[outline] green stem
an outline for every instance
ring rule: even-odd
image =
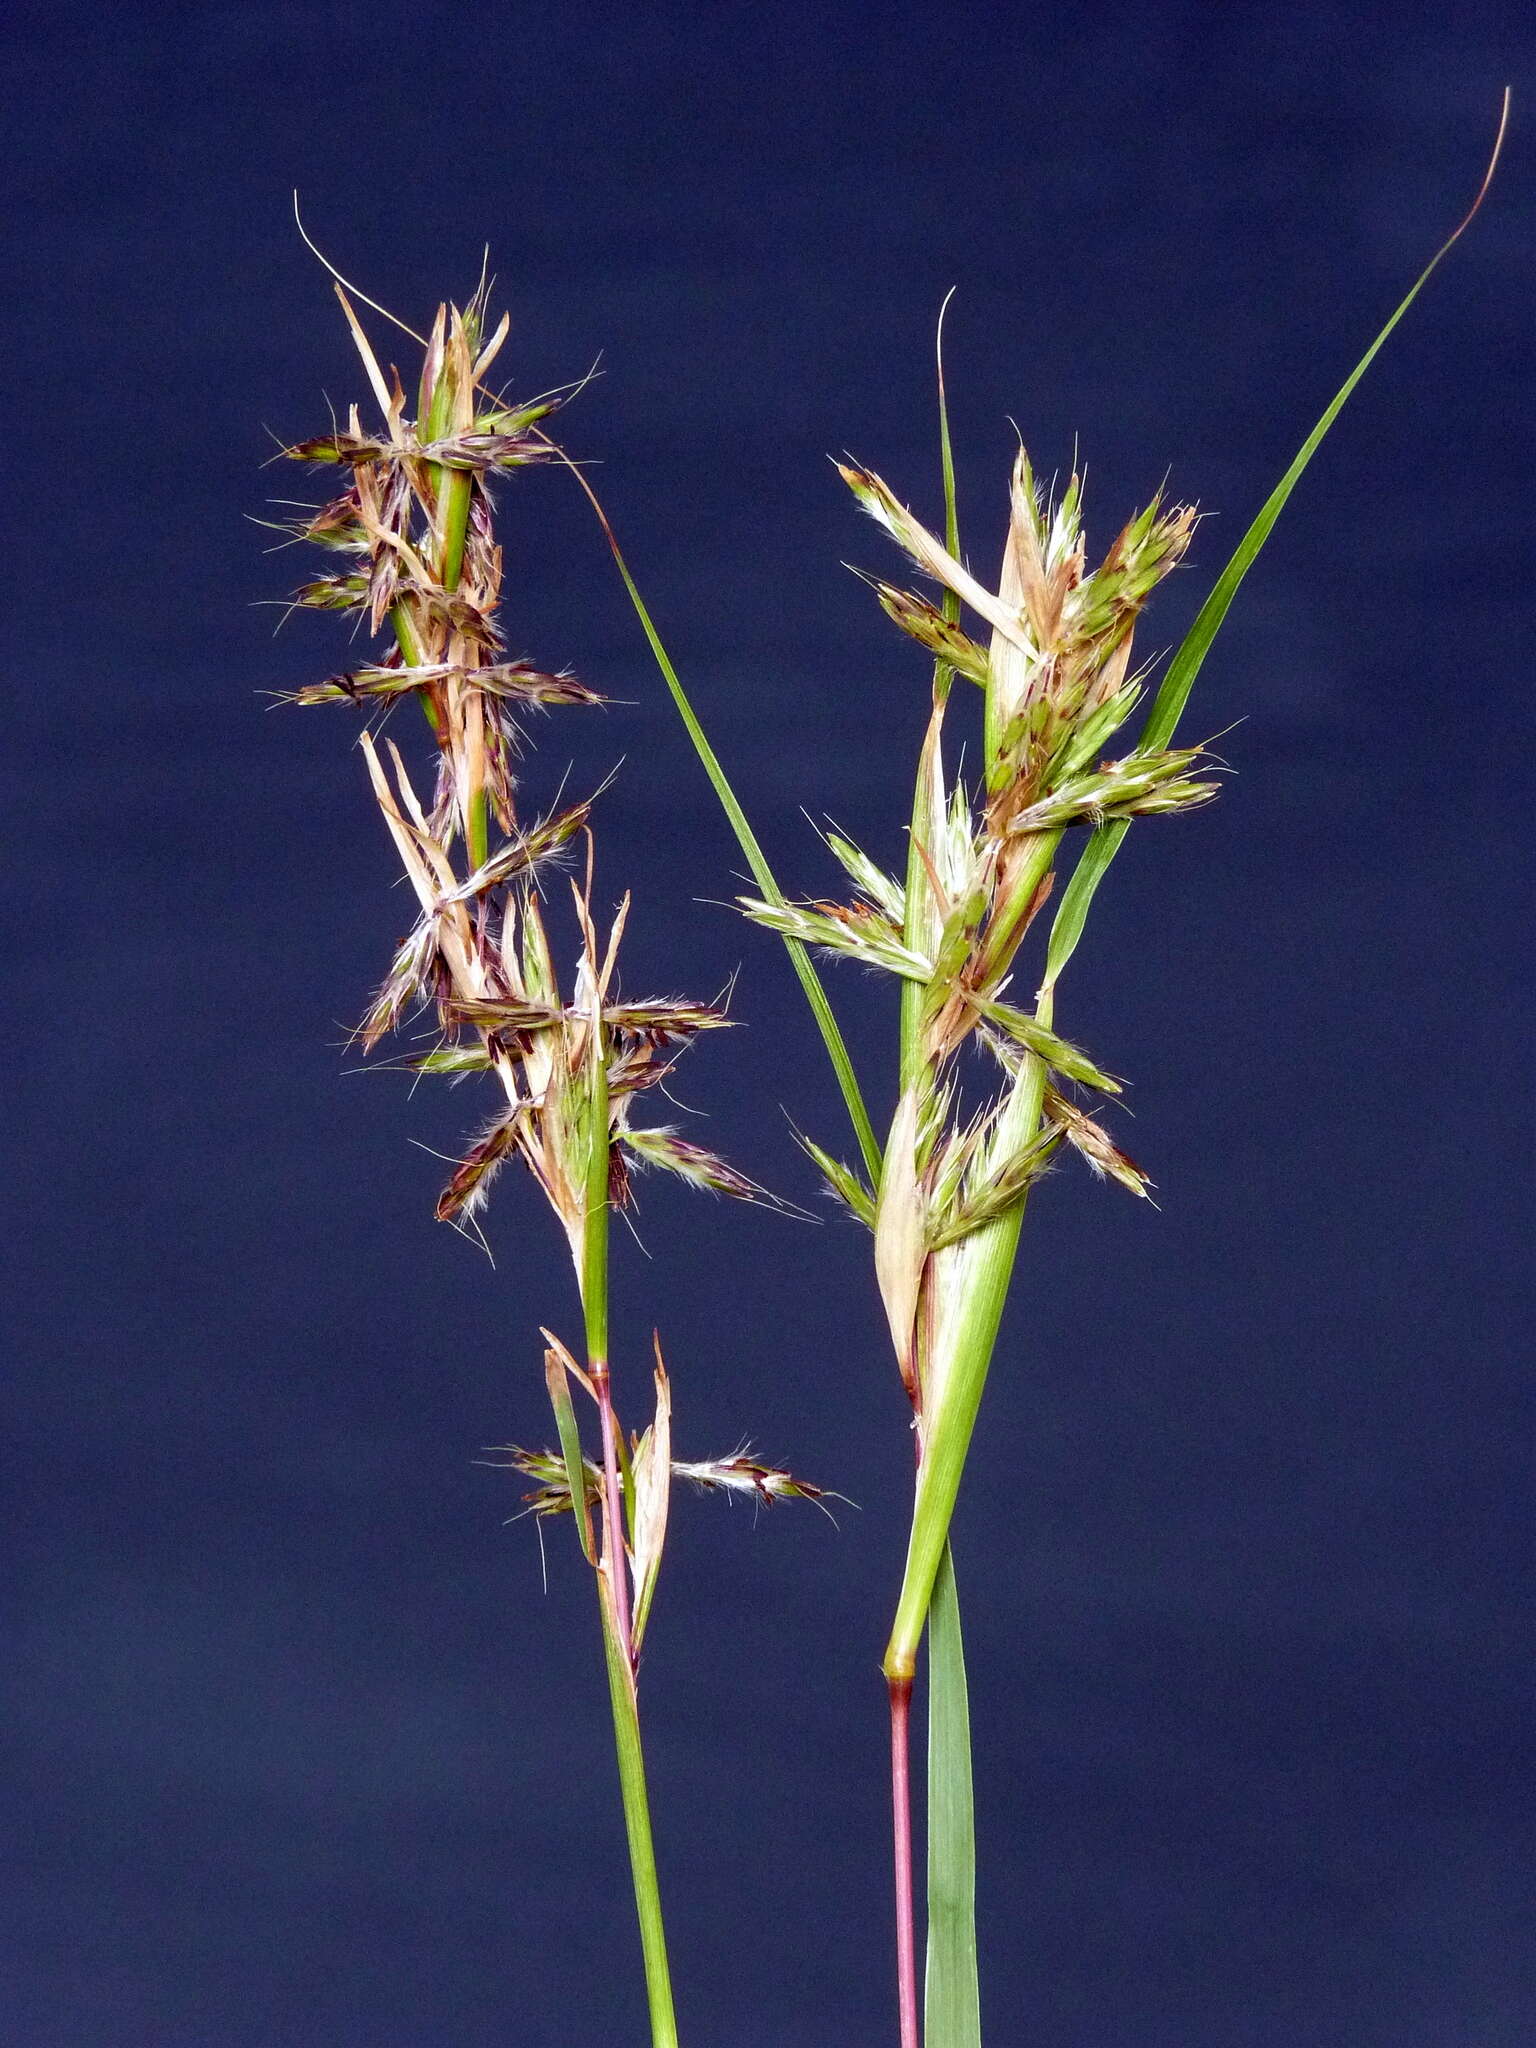
[[[422,652],[420,640],[404,603],[398,601],[390,610],[389,619],[403,660],[408,668],[422,665]],[[441,734],[441,721],[429,694],[424,691],[418,693],[417,699],[434,734]]]
[[[462,573],[473,486],[473,475],[467,471],[436,466],[436,472],[440,509],[440,546],[438,573],[444,589],[451,591],[457,589]]]
[[[651,1826],[635,1689],[628,1658],[618,1636],[617,1622],[604,1593],[600,1593],[603,1615],[603,1634],[622,1798],[644,1962],[653,2048],[677,2048],[678,2040]]]
[[[609,1180],[611,1143],[606,1044],[601,1012],[601,994],[594,989],[589,1026],[593,1039],[588,1051],[589,1066],[582,1256],[579,1280],[589,1361],[599,1362],[606,1370],[609,1340]]]
[[[431,463],[430,472],[435,504],[436,574],[443,591],[455,592],[461,580],[474,484],[473,472]],[[428,442],[445,439],[457,425],[468,426],[473,417],[473,393],[458,393],[444,366],[437,375],[426,412],[425,431]],[[489,810],[484,785],[471,789],[465,823],[467,861],[472,871],[483,864],[489,852]]]
[[[600,1015],[600,995],[594,990],[588,1104],[587,1164],[580,1282],[589,1375],[599,1404],[604,1470],[605,1557],[596,1574],[621,1793],[647,1989],[653,2048],[676,2048],[677,2034],[642,1749],[630,1623],[623,1478],[619,1468],[618,1428],[611,1401],[609,1363],[609,1172],[611,1147],[606,1047]]]
[[[436,571],[444,590],[456,590],[461,576],[474,477],[470,471],[429,464],[436,507],[435,527],[437,546]],[[444,440],[452,432],[456,407],[472,412],[473,393],[458,395],[444,366],[435,380],[424,424],[428,442]]]

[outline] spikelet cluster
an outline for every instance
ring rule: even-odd
[[[285,449],[291,460],[350,471],[350,484],[292,530],[344,563],[294,592],[295,605],[354,614],[389,643],[376,659],[289,694],[295,704],[347,703],[381,718],[404,697],[417,701],[435,747],[431,797],[419,795],[399,747],[367,727],[360,739],[374,794],[416,898],[417,913],[357,1031],[366,1052],[424,1004],[436,1012],[438,1044],[405,1060],[414,1072],[457,1078],[483,1072],[498,1084],[499,1101],[441,1191],[439,1218],[471,1224],[505,1161],[521,1157],[558,1215],[580,1272],[588,1206],[593,1088],[602,1086],[609,1108],[611,1198],[628,1197],[627,1156],[722,1192],[751,1197],[754,1186],[704,1148],[630,1122],[635,1097],[662,1081],[683,1045],[728,1021],[716,1008],[687,1001],[621,1001],[614,984],[627,897],[604,938],[592,916],[589,802],[531,821],[519,816],[513,767],[523,741],[517,718],[526,707],[593,706],[602,699],[570,673],[509,656],[497,612],[504,563],[493,533],[492,479],[560,454],[541,426],[562,402],[558,392],[521,404],[492,391],[485,381],[509,331],[506,319],[486,339],[484,298],[439,310],[427,342],[414,421],[397,371],[384,374],[343,293],[341,298],[383,419],[369,432],[353,406],[345,428]],[[560,988],[544,918],[548,870],[584,836],[589,854],[585,887],[572,889],[579,949],[569,994]]]
[[[1153,502],[1122,530],[1099,568],[1088,570],[1078,479],[1052,504],[1020,451],[1012,479],[1009,526],[998,588],[990,590],[867,469],[840,467],[858,502],[946,594],[942,608],[920,592],[869,577],[886,614],[935,659],[932,711],[920,762],[907,877],[896,879],[836,832],[826,843],[853,883],[852,901],[779,904],[741,897],[746,915],[777,932],[899,977],[915,1010],[912,1048],[877,1190],[816,1145],[807,1146],[837,1196],[875,1232],[877,1272],[903,1377],[920,1411],[944,1358],[943,1303],[963,1291],[966,1243],[1015,1206],[1063,1142],[1137,1194],[1147,1193],[1147,1177],[1067,1091],[1072,1085],[1113,1097],[1123,1084],[1052,1028],[1050,997],[1022,1004],[1010,992],[1018,950],[1052,890],[1057,852],[1072,829],[1194,807],[1217,793],[1194,749],[1134,749],[1110,759],[1105,751],[1136,708],[1141,687],[1130,666],[1136,620],[1148,596],[1183,556],[1196,518],[1192,508]],[[983,771],[975,793],[945,775],[942,742],[946,709],[956,680],[984,692]],[[1002,1077],[979,1109],[963,1107],[958,1060],[968,1045],[985,1048]],[[984,640],[962,626],[962,606],[991,631]]]
[[[297,705],[350,704],[370,719],[359,738],[374,796],[416,900],[416,914],[356,1032],[365,1053],[422,1007],[434,1014],[438,1042],[404,1061],[418,1075],[491,1077],[497,1104],[455,1167],[436,1204],[439,1218],[472,1230],[501,1166],[520,1157],[562,1224],[585,1303],[593,1283],[588,1250],[603,1258],[606,1207],[629,1200],[631,1166],[662,1168],[699,1187],[753,1201],[762,1190],[713,1153],[667,1127],[635,1124],[635,1100],[664,1080],[683,1047],[729,1021],[717,1007],[681,999],[628,1000],[617,989],[617,955],[631,900],[625,896],[604,935],[593,914],[590,800],[531,821],[520,814],[513,768],[523,742],[517,716],[528,707],[594,706],[603,700],[571,674],[509,655],[498,612],[504,562],[493,532],[492,480],[529,464],[564,459],[542,428],[563,394],[512,403],[485,382],[509,332],[506,318],[487,339],[483,292],[465,308],[440,307],[426,344],[414,420],[397,370],[386,377],[343,291],[338,292],[383,422],[370,433],[353,406],[345,428],[283,450],[293,461],[350,471],[350,484],[287,531],[341,559],[341,567],[303,584],[292,596],[297,607],[349,614],[386,643],[375,659],[287,694]],[[546,1329],[545,1376],[562,1450],[519,1454],[515,1462],[579,1507],[578,1532],[632,1680],[663,1551],[673,1471],[718,1489],[754,1487],[763,1499],[820,1493],[742,1455],[703,1466],[673,1466],[669,1380],[657,1344],[652,1424],[620,1445],[624,1527],[615,1557],[610,1519],[594,1543],[587,1496],[571,1475],[602,1473],[581,1451],[570,1388],[584,1391],[616,1433],[605,1358],[583,1365]],[[569,884],[578,944],[568,992],[558,978],[544,914],[551,869],[584,840],[585,879]],[[407,697],[420,707],[434,752],[434,784],[424,800],[397,745],[377,727]]]

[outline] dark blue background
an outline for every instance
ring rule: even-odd
[[[956,1529],[975,1690],[986,2018],[991,2042],[1054,2048],[1503,2048],[1536,2033],[1529,1925],[1528,1020],[1520,962],[1529,913],[1530,35],[1496,6],[456,8],[371,4],[24,9],[5,56],[10,199],[8,908],[12,1557],[5,1741],[14,1832],[0,1963],[0,2038],[24,2048],[454,2048],[642,2039],[643,2010],[591,1600],[564,1529],[551,1531],[548,1597],[514,1482],[473,1462],[481,1444],[547,1437],[535,1326],[577,1329],[563,1253],[529,1189],[508,1179],[490,1212],[496,1271],[430,1218],[440,1167],[476,1105],[349,1071],[341,1045],[405,917],[345,715],[262,708],[343,659],[335,623],[259,610],[308,568],[243,521],[296,478],[257,465],[365,390],[325,280],[292,229],[289,190],[341,268],[416,323],[473,284],[486,241],[516,323],[508,374],[530,392],[605,362],[563,430],[598,482],[698,703],[789,886],[831,886],[800,805],[896,858],[925,671],[838,562],[894,565],[824,459],[849,447],[936,519],[931,333],[952,282],[948,358],[969,552],[991,570],[1016,419],[1042,468],[1088,462],[1090,537],[1102,543],[1163,476],[1214,514],[1141,644],[1168,645],[1328,395],[1477,185],[1505,81],[1518,91],[1507,163],[1486,211],[1342,419],[1244,594],[1191,712],[1238,772],[1214,809],[1135,832],[1064,990],[1062,1027],[1136,1082],[1130,1144],[1160,1183],[1159,1212],[1063,1169],[1039,1195]],[[684,1456],[754,1443],[861,1503],[838,1520],[680,1498],[642,1688],[684,2038],[695,2048],[837,2048],[891,2040],[881,1650],[903,1552],[910,1447],[861,1238],[650,1184],[616,1277],[621,1392],[638,1418],[650,1322],[663,1327]],[[736,1034],[691,1056],[681,1090],[747,1171],[815,1204],[784,1115],[841,1146],[840,1113],[782,956],[720,908],[739,866],[580,500],[558,474],[503,491],[512,639],[625,702],[541,725],[530,800],[624,766],[602,812],[602,889],[637,889],[627,987],[711,995],[739,963]],[[890,1051],[887,989],[844,972],[836,992],[871,1062]]]

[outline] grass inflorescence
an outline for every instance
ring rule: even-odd
[[[710,1461],[673,1460],[670,1381],[655,1338],[652,1421],[627,1436],[616,1414],[610,1365],[608,1219],[631,1199],[632,1168],[659,1168],[708,1191],[756,1201],[762,1190],[711,1150],[636,1112],[695,1038],[729,1024],[718,1006],[680,998],[636,999],[620,991],[617,958],[631,903],[625,894],[604,930],[594,896],[593,799],[530,818],[520,808],[514,767],[526,743],[519,716],[530,708],[593,706],[603,699],[570,673],[510,656],[498,611],[504,567],[494,528],[493,481],[529,465],[565,460],[543,429],[561,395],[513,403],[486,383],[509,330],[506,318],[487,337],[483,288],[463,307],[441,306],[425,342],[414,419],[398,371],[386,375],[344,290],[337,291],[382,420],[369,432],[354,405],[343,428],[287,447],[290,460],[349,473],[348,485],[289,528],[341,562],[297,589],[296,607],[352,615],[386,646],[372,659],[286,694],[296,706],[349,705],[366,718],[359,742],[373,795],[415,899],[416,914],[354,1034],[366,1054],[424,1009],[436,1023],[435,1043],[402,1061],[415,1075],[489,1081],[495,1105],[469,1140],[436,1201],[437,1217],[477,1236],[496,1176],[513,1160],[527,1168],[560,1224],[575,1274],[585,1332],[581,1355],[545,1328],[542,1361],[559,1450],[508,1450],[507,1462],[534,1480],[533,1512],[569,1514],[596,1585],[654,2044],[666,2048],[677,2036],[640,1735],[638,1671],[663,1556],[674,1477],[704,1491],[820,1501],[823,1491],[741,1451]],[[424,715],[431,781],[415,773],[383,722],[408,698]],[[565,896],[575,963],[562,976],[550,905]],[[596,1413],[597,1451],[584,1447],[576,1399]]]

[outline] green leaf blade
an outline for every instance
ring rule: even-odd
[[[630,601],[690,739],[757,882],[768,902],[782,908],[787,903],[733,788],[701,725],[605,516],[593,501]],[[819,1029],[870,1178],[877,1182],[881,1167],[881,1153],[847,1047],[822,984],[804,944],[786,935],[783,942]]]
[[[925,2048],[980,2048],[979,1986],[975,1921],[976,1857],[967,1681],[952,1552],[946,1544],[934,1587],[928,1622],[929,1721],[928,1736],[928,1931],[925,1986]]]
[[[1205,659],[1220,630],[1238,590],[1312,458],[1377,355],[1477,213],[1496,168],[1508,115],[1507,92],[1499,131],[1486,175],[1469,211],[1414,281],[1329,403],[1242,538],[1169,665],[1138,743],[1139,750],[1159,750],[1168,746]],[[1049,941],[1045,987],[1054,986],[1079,941],[1093,895],[1119,849],[1128,821],[1117,821],[1095,831],[1062,898]]]

